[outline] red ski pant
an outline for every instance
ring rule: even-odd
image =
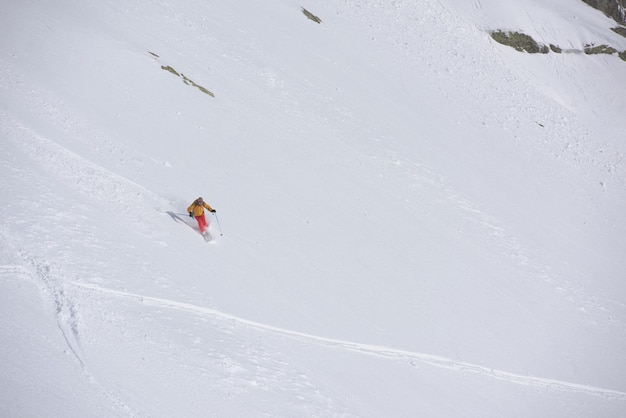
[[[196,221],[197,220],[199,227],[201,233],[202,233],[207,229],[209,225],[205,217],[205,216],[204,212],[203,214],[199,216],[195,216]]]

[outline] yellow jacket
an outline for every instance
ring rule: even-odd
[[[205,207],[209,211],[213,212],[213,208],[205,202],[200,203],[196,200],[188,207],[187,212],[192,212],[194,217],[195,216],[201,216],[204,212]]]

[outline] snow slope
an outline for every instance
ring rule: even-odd
[[[319,2],[307,6],[296,2],[104,1],[97,4],[71,1],[4,4],[0,16],[0,202],[0,326],[0,416],[489,416],[620,417],[626,408],[626,273],[625,63],[615,56],[590,56],[574,53],[531,56],[494,43],[486,31],[496,28],[523,30],[544,42],[578,49],[590,42],[626,49],[626,40],[610,31],[611,20],[581,2],[524,0],[504,9],[497,1],[420,0]],[[200,194],[218,211],[220,226],[211,215],[213,243],[205,243],[184,210]],[[323,20],[319,25],[303,16],[302,5]]]

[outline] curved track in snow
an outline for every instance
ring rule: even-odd
[[[91,291],[103,293],[119,297],[134,299],[139,302],[156,306],[187,311],[231,321],[256,329],[303,341],[306,341],[331,348],[355,352],[366,355],[377,356],[394,360],[404,360],[425,363],[438,367],[455,371],[475,373],[484,376],[502,380],[512,383],[546,389],[580,393],[601,397],[607,399],[626,401],[626,393],[619,391],[592,386],[546,378],[518,374],[430,354],[397,349],[383,346],[365,344],[313,335],[265,324],[242,318],[217,310],[162,298],[151,297],[113,289],[104,288],[96,285],[72,282],[74,286]]]

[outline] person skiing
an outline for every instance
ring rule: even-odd
[[[198,223],[199,228],[201,233],[204,234],[207,229],[209,225],[206,220],[204,212],[204,208],[208,210],[212,213],[217,212],[210,205],[205,202],[201,196],[188,207],[187,211],[190,217],[194,217]]]

